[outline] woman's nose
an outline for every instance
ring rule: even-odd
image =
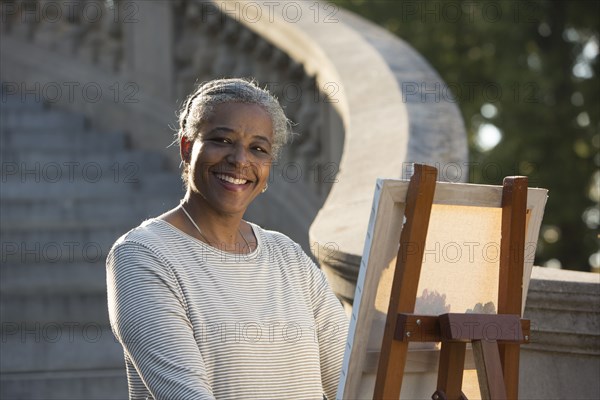
[[[240,145],[234,145],[228,155],[227,160],[231,164],[244,166],[249,164],[250,160],[249,159],[249,155],[247,151],[244,146]]]

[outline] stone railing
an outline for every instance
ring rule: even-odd
[[[125,1],[45,2],[16,1],[2,3],[3,36],[2,41],[3,65],[1,78],[8,92],[20,90],[24,96],[35,97],[87,115],[92,123],[100,129],[122,129],[130,133],[135,147],[164,151],[171,157],[173,169],[178,165],[178,152],[167,148],[173,140],[177,109],[196,83],[215,78],[231,76],[254,78],[263,86],[269,87],[278,97],[295,125],[296,137],[273,166],[269,191],[260,197],[248,212],[248,218],[264,226],[285,232],[309,250],[308,230],[334,183],[343,147],[344,129],[335,105],[337,88],[335,81],[321,86],[321,73],[317,70],[307,70],[305,64],[293,57],[267,37],[258,34],[244,24],[244,14],[229,15],[219,10],[220,2],[190,1],[171,2]],[[234,9],[243,5],[226,3]]]
[[[3,81],[71,109],[86,113],[97,127],[130,131],[136,147],[164,150],[171,143],[176,110],[196,82],[223,76],[251,76],[277,93],[289,117],[297,123],[298,136],[273,168],[271,188],[249,211],[249,219],[287,233],[316,255],[332,280],[338,280],[342,297],[349,297],[339,277],[355,275],[368,216],[368,207],[375,177],[399,177],[408,161],[462,165],[467,159],[465,133],[456,105],[412,90],[416,85],[440,83],[439,77],[420,56],[405,43],[381,29],[334,6],[323,2],[189,1],[164,2],[91,0],[83,2],[19,1],[3,2]],[[170,150],[173,166],[178,164],[178,153]],[[402,92],[405,85],[411,85],[410,96]],[[307,233],[312,223],[310,244]]]
[[[463,125],[456,104],[420,92],[442,81],[421,56],[400,39],[358,17],[326,3],[314,1],[121,1],[90,0],[85,1],[2,1],[1,77],[5,91],[16,91],[87,115],[95,127],[128,131],[135,147],[161,150],[171,157],[173,169],[178,163],[178,153],[170,148],[177,109],[196,81],[225,76],[251,76],[277,93],[289,116],[297,123],[298,136],[275,167],[270,190],[260,199],[249,218],[289,234],[315,255],[341,299],[351,303],[369,216],[375,178],[406,176],[410,162],[424,162],[440,167],[442,180],[466,181],[463,165],[467,160],[467,145]],[[534,326],[533,343],[523,352],[524,398],[600,398],[599,382],[589,377],[598,375],[598,277],[534,269],[526,311]],[[582,362],[590,376],[580,373]],[[551,392],[539,392],[545,385]]]
[[[349,305],[354,295],[354,287],[366,232],[375,179],[379,177],[398,177],[407,172],[412,162],[422,162],[440,166],[455,165],[454,171],[461,171],[467,160],[467,149],[465,132],[456,104],[420,93],[425,83],[429,88],[441,83],[440,78],[420,55],[404,42],[380,28],[334,6],[318,2],[281,2],[262,5],[252,0],[234,4],[218,2],[222,11],[233,17],[243,15],[240,21],[250,29],[274,44],[316,76],[318,86],[331,95],[332,106],[339,113],[344,130],[344,142],[339,165],[332,190],[312,225],[310,232],[311,248],[337,294]],[[462,182],[467,179],[466,174],[441,177]]]
[[[521,399],[600,399],[600,323],[600,274],[533,267],[524,316],[531,320],[531,341],[528,345],[522,346],[520,372],[521,377],[520,394]]]

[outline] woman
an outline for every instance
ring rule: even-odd
[[[282,233],[264,230],[242,218],[249,204],[266,189],[270,165],[291,133],[289,122],[275,98],[252,83],[236,79],[208,81],[189,97],[180,115],[179,139],[186,195],[179,206],[156,218],[150,219],[126,234],[115,243],[107,259],[107,275],[109,314],[114,333],[124,349],[131,399],[318,399],[335,397],[345,344],[347,323],[342,307],[329,288],[323,275],[301,248]]]

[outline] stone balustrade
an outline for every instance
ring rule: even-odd
[[[421,93],[422,83],[432,87],[443,82],[427,62],[406,43],[382,29],[334,6],[319,2],[282,2],[275,8],[252,1],[239,1],[237,7],[225,2],[216,2],[224,13],[238,19],[251,30],[274,44],[316,77],[317,85],[331,96],[331,104],[340,116],[343,127],[343,147],[338,139],[339,164],[336,168],[335,182],[328,197],[311,226],[310,235],[311,249],[338,295],[350,306],[367,226],[375,179],[379,177],[399,177],[408,173],[412,162],[422,162],[439,166],[456,165],[459,172],[467,161],[466,133],[456,104]],[[453,181],[466,181],[467,174],[445,176]],[[409,97],[404,89],[409,86],[414,89]],[[328,134],[332,135],[334,130],[329,129]]]
[[[529,287],[524,317],[531,320],[531,343],[522,347],[520,371],[521,378],[520,395],[521,399],[600,399],[600,312],[600,274],[534,267]]]
[[[465,133],[456,105],[430,96],[403,95],[403,84],[440,83],[439,77],[410,46],[381,29],[331,5],[320,2],[283,2],[279,3],[204,1],[151,2],[137,1],[38,2],[16,1],[3,3],[3,42],[4,64],[2,79],[8,84],[15,84],[72,110],[87,113],[92,123],[103,129],[118,127],[131,133],[135,147],[164,150],[172,141],[176,110],[196,82],[223,76],[252,76],[277,94],[291,119],[296,123],[297,137],[273,168],[271,188],[249,211],[249,217],[266,226],[286,232],[317,257],[332,276],[354,272],[360,250],[353,241],[365,227],[373,179],[382,176],[400,176],[409,161],[462,165],[467,160]],[[340,227],[334,222],[351,212],[356,219],[341,218],[349,225]],[[174,168],[178,162],[177,151],[168,151]],[[333,222],[337,235],[329,234]],[[156,35],[156,26],[161,26],[161,35]],[[307,233],[312,224],[310,243]]]
[[[341,299],[349,306],[352,301],[376,177],[408,177],[412,161],[438,165],[445,180],[466,181],[467,144],[464,127],[456,104],[445,98],[427,95],[426,89],[442,83],[438,75],[417,52],[397,37],[355,15],[321,1],[147,1],[99,0],[64,2],[14,0],[1,2],[2,35],[0,80],[5,91],[15,91],[85,115],[95,128],[127,131],[135,148],[161,151],[169,157],[172,170],[178,165],[178,153],[170,146],[176,125],[176,111],[195,83],[221,76],[252,76],[275,92],[296,126],[297,136],[274,167],[269,190],[249,212],[248,218],[267,227],[283,231],[312,251]],[[565,276],[562,271],[534,270],[525,314],[533,320],[535,339],[522,358],[523,398],[567,398],[578,392],[580,398],[600,398],[597,380],[591,382],[588,377],[598,373],[598,282],[589,282],[589,275]],[[574,373],[577,362],[584,362],[589,375]],[[539,391],[544,384],[549,391]]]
[[[8,91],[20,91],[25,95],[86,114],[97,129],[123,129],[131,135],[135,147],[165,152],[170,157],[172,169],[177,169],[179,154],[174,148],[169,149],[176,126],[176,112],[195,84],[214,78],[232,76],[253,78],[276,94],[295,126],[296,137],[273,166],[269,191],[260,197],[248,212],[248,218],[266,227],[285,232],[309,251],[308,230],[334,183],[343,146],[344,134],[340,117],[334,108],[335,82],[329,90],[318,86],[318,70],[307,71],[304,65],[266,37],[260,36],[237,19],[243,15],[229,16],[219,10],[219,2],[191,1],[171,2],[123,1],[49,2],[16,1],[3,3],[3,69],[1,78]],[[161,31],[160,35],[155,34],[158,25]]]

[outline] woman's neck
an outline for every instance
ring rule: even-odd
[[[192,221],[188,221],[193,227],[191,228],[200,235],[200,239],[206,242],[210,245],[226,251],[236,251],[247,246],[247,240],[243,235],[241,230],[243,213],[239,215],[218,213],[208,207],[204,207],[203,204],[188,193],[182,201],[180,205],[184,214],[188,214]]]

